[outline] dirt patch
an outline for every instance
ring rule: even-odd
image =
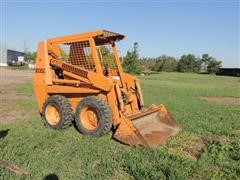
[[[189,146],[187,146],[184,150],[189,153],[189,154],[197,159],[199,159],[201,155],[204,151],[204,150],[212,140],[212,138],[206,137],[203,137],[199,138],[196,142],[192,141],[194,142],[189,142]]]
[[[16,87],[17,85],[27,83],[32,81],[33,77],[33,71],[27,70],[14,70],[7,68],[0,68],[0,78],[1,82],[0,93],[0,123],[1,125],[6,124],[8,124],[16,121],[23,120],[30,118],[35,114],[34,108],[30,110],[25,107],[19,105],[19,103],[33,101],[34,96],[21,93],[20,93],[16,91]]]
[[[201,156],[202,154],[205,150],[208,145],[213,141],[214,137],[210,135],[198,135],[190,133],[180,133],[179,136],[176,136],[176,142],[175,140],[172,144],[171,141],[168,145],[168,141],[166,144],[169,152],[172,154],[176,155],[176,154],[182,157],[187,158],[194,160],[198,160]]]
[[[30,109],[24,106],[21,106],[21,101],[22,103],[27,102],[33,102],[33,98],[35,97],[30,97],[24,94],[19,93],[15,93],[13,92],[15,91],[11,90],[7,92],[5,92],[3,97],[1,97],[0,110],[1,117],[0,120],[0,124],[4,125],[5,124],[9,124],[18,121],[20,121],[28,119],[35,115],[37,111],[33,108]]]
[[[109,179],[117,179],[122,180],[120,179],[124,180],[128,180],[126,179],[131,180],[136,179],[134,177],[127,172],[121,169],[117,169],[119,170],[115,171],[114,175],[112,177],[106,178]]]
[[[0,68],[0,76],[1,88],[7,85],[10,85],[19,84],[31,81],[33,78],[33,71],[31,70],[23,70],[4,68]]]
[[[19,109],[13,108],[13,109],[6,111],[3,113],[1,112],[2,116],[1,114],[0,124],[5,125],[5,124],[9,124],[17,121],[22,121],[32,117],[32,116],[37,113],[36,112],[34,113],[23,109]]]
[[[240,134],[240,128],[236,128],[238,129],[235,129],[235,132]]]
[[[199,99],[208,101],[208,102],[217,104],[222,105],[240,105],[240,98],[236,97],[199,97]]]

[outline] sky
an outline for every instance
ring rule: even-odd
[[[1,42],[20,50],[27,49],[35,52],[39,41],[44,40],[48,38],[97,30],[104,29],[120,33],[126,35],[126,39],[117,43],[118,47],[122,55],[126,54],[127,50],[131,49],[135,41],[139,43],[141,57],[156,57],[164,54],[179,58],[181,55],[190,53],[200,57],[203,53],[207,53],[223,62],[223,67],[240,67],[239,49],[239,1],[224,0],[213,0],[209,1],[203,0],[181,0],[177,1],[169,0],[156,1],[138,0],[109,1],[105,0],[85,1],[68,0],[70,1],[48,0],[1,0]]]

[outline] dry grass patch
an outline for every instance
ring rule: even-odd
[[[240,98],[236,97],[199,97],[199,99],[208,101],[208,102],[217,104],[222,105],[240,105]]]

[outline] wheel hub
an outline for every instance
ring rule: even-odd
[[[60,120],[60,111],[58,107],[54,104],[49,104],[46,109],[45,116],[46,116],[46,120],[47,120],[49,124],[54,125],[56,125]]]
[[[88,106],[89,107],[84,107],[86,108],[82,109],[82,111],[80,115],[80,119],[84,127],[89,130],[93,130],[97,128],[99,121],[97,114],[97,113],[93,108]]]

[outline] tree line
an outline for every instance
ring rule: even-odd
[[[189,54],[183,55],[178,59],[174,57],[166,55],[162,55],[154,58],[148,57],[139,58],[139,43],[135,42],[132,49],[128,50],[126,55],[123,58],[123,68],[125,72],[135,74],[148,74],[152,72],[193,72],[197,73],[201,72],[210,73],[208,74],[216,73],[222,65],[222,61],[218,61],[217,59],[213,57],[208,54],[204,54],[200,57],[197,57],[193,54]],[[37,52],[29,52],[29,51],[25,53],[27,61],[35,61]],[[113,56],[109,50],[102,48],[102,56],[109,58]]]
[[[133,46],[133,49],[129,50],[124,58],[123,65],[125,71],[129,73],[139,74],[144,73],[148,74],[149,73],[153,71],[158,72],[193,72],[197,73],[201,72],[210,73],[208,74],[216,73],[221,66],[222,66],[222,62],[213,57],[208,54],[203,54],[202,57],[197,57],[193,54],[189,54],[183,55],[178,59],[174,57],[165,55],[162,55],[158,57],[154,58],[147,57],[141,58],[139,56],[139,46],[137,42],[135,42]]]

